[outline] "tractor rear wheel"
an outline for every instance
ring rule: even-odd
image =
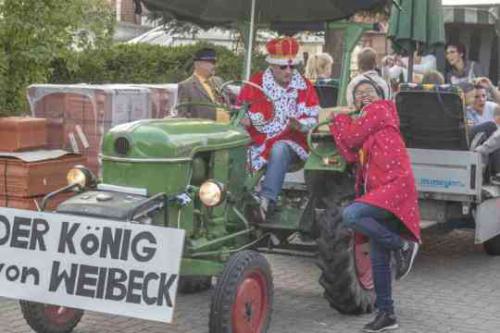
[[[485,252],[489,255],[496,256],[500,255],[500,235],[498,235],[483,243],[483,245]]]
[[[324,296],[329,302],[331,307],[344,314],[362,314],[372,312],[374,307],[374,288],[370,257],[367,248],[368,243],[364,238],[354,233],[343,225],[341,212],[338,207],[332,207],[327,209],[320,220],[320,234],[317,240],[319,255],[318,265],[322,272],[319,282],[324,289]]]
[[[85,311],[82,310],[59,306],[25,301],[20,301],[21,310],[26,321],[33,330],[38,333],[68,333],[72,331],[80,321]]]
[[[245,250],[232,255],[226,264],[224,270],[219,278],[213,295],[210,313],[210,333],[266,333],[270,324],[273,296],[273,285],[271,269],[267,259],[257,252],[250,250]]]

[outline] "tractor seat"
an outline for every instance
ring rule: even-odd
[[[400,91],[396,97],[396,103],[398,112],[400,119],[400,129],[406,144],[407,148],[453,150],[469,150],[469,143],[468,132],[465,120],[465,109],[463,101],[463,94],[460,88],[450,85],[423,85],[409,83],[400,85]]]
[[[326,108],[333,107],[337,105],[338,83],[336,80],[328,80],[326,81],[317,81],[314,86],[319,98],[320,105],[322,108]]]

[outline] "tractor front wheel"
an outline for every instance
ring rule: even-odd
[[[317,240],[319,255],[318,265],[322,272],[319,282],[324,289],[324,296],[329,302],[331,307],[344,314],[361,314],[373,312],[374,303],[374,288],[370,257],[367,248],[368,244],[366,240],[348,229],[343,225],[341,211],[336,206],[326,210],[319,222],[320,234]]]
[[[20,301],[21,310],[26,321],[33,330],[38,333],[68,333],[72,331],[80,321],[84,313],[84,311],[67,307],[24,301]]]
[[[210,314],[210,333],[266,333],[270,323],[273,295],[273,285],[271,269],[269,264],[265,257],[255,251],[245,250],[232,255],[229,259],[217,283],[212,299]]]

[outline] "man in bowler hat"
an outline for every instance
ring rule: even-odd
[[[215,50],[211,48],[202,48],[195,53],[194,58],[194,67],[193,74],[187,79],[179,83],[178,92],[178,104],[193,103],[193,105],[180,106],[178,109],[178,116],[180,117],[209,119],[224,123],[229,122],[229,115],[226,111],[207,105],[197,105],[197,103],[216,103],[219,97],[218,88],[222,85],[223,81],[220,77],[215,76],[215,67],[217,59]]]

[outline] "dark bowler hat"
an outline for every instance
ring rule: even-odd
[[[216,61],[216,52],[214,49],[210,48],[202,48],[195,53],[194,58],[195,61]]]

